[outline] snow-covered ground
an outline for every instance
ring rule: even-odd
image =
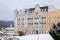
[[[19,40],[55,40],[48,34],[39,34],[37,35],[33,35],[21,36],[16,36],[14,37],[19,38]]]

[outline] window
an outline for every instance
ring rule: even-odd
[[[19,28],[21,26],[19,25],[16,27]]]
[[[46,26],[42,26],[42,30],[46,30]]]
[[[33,18],[35,19],[39,19],[38,15],[37,17]]]
[[[45,11],[43,8],[43,13]]]
[[[39,23],[41,24],[46,24],[46,21],[42,21],[42,22]]]
[[[24,18],[21,19],[24,20]]]
[[[46,17],[41,17],[41,19],[46,19]]]
[[[21,24],[24,25],[24,23]]]
[[[29,18],[26,20],[30,20],[34,18]]]
[[[43,12],[43,9],[40,10]]]
[[[20,25],[20,22],[18,22],[18,25]]]
[[[39,22],[35,23],[35,24],[39,24],[37,23]]]
[[[46,13],[46,11],[48,9],[44,9]]]
[[[43,30],[42,33],[43,35]]]
[[[44,9],[40,10],[43,12],[46,10]]]
[[[17,18],[18,22],[20,19],[18,16]]]
[[[42,12],[42,9],[41,10]]]
[[[32,13],[31,9],[29,12],[30,13]]]
[[[23,27],[26,29],[26,26]]]
[[[29,25],[33,25],[33,23],[28,23]]]
[[[34,32],[31,31],[30,33],[32,34]]]

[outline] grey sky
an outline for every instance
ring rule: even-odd
[[[21,9],[28,8],[35,7],[36,4],[39,4],[41,6],[52,5],[58,9],[60,9],[60,0],[0,0],[0,20],[14,20],[14,11],[17,7],[17,9]]]

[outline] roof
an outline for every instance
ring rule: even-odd
[[[59,16],[60,16],[60,10],[56,10],[48,12],[48,15],[51,16],[56,16],[54,15]]]
[[[48,10],[48,6],[42,6],[44,7],[40,7],[41,11],[45,9],[46,9],[47,12]],[[26,12],[29,10],[30,11],[32,11],[36,8],[28,8],[30,9],[25,9],[25,13]]]
[[[52,11],[48,12],[50,13],[54,13],[52,12],[57,13],[59,12],[60,14],[60,10],[54,10]]]
[[[40,7],[40,9],[47,9],[48,11],[48,6],[42,6],[44,7]],[[28,10],[34,10],[36,8],[31,8]]]
[[[7,30],[14,30],[14,27],[6,27],[8,28],[4,28]]]

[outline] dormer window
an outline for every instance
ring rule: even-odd
[[[43,8],[43,13],[45,11]]]
[[[46,11],[48,9],[44,9],[46,13]]]
[[[41,10],[42,12],[42,9]]]
[[[45,10],[41,9],[42,12]]]
[[[32,13],[31,9],[29,12]]]

